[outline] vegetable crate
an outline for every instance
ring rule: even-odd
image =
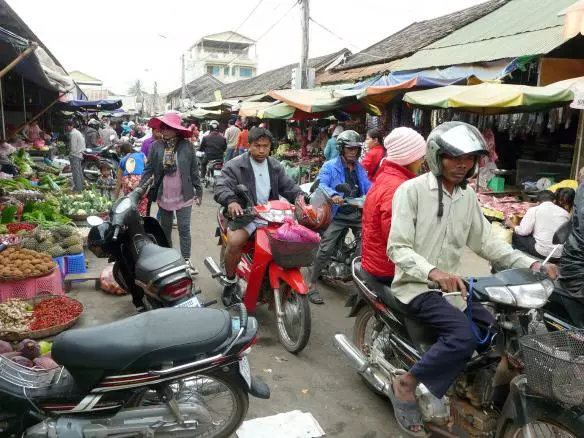
[[[76,274],[83,273],[87,272],[86,262],[84,254],[85,253],[81,253],[76,255],[70,255],[64,256],[65,260],[65,275],[72,274]]]
[[[41,292],[50,293],[57,295],[64,295],[64,292],[62,282],[62,277],[59,269],[54,269],[53,271],[45,276],[21,280],[4,282],[0,282],[0,301],[5,301],[12,298],[30,299],[36,296]]]

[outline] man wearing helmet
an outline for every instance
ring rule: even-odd
[[[433,130],[427,140],[427,159],[431,172],[405,182],[397,190],[394,197],[391,228],[388,241],[387,254],[397,267],[392,285],[392,291],[404,313],[413,315],[434,331],[437,341],[408,372],[394,378],[392,399],[397,421],[404,427],[418,435],[423,428],[415,397],[417,382],[423,383],[435,397],[442,398],[478,346],[472,325],[485,330],[493,321],[488,311],[478,304],[472,304],[472,323],[466,313],[453,306],[443,297],[441,292],[460,292],[466,300],[467,291],[459,275],[461,257],[466,246],[488,260],[506,268],[531,268],[538,271],[542,264],[514,249],[508,244],[496,238],[481,211],[475,192],[467,186],[467,181],[476,171],[479,156],[488,154],[486,143],[477,128],[462,122],[447,122]],[[556,267],[548,264],[545,269],[553,279],[556,275]],[[428,281],[437,283],[441,290],[428,290]]]
[[[281,196],[294,203],[299,196],[303,196],[303,191],[285,172],[279,161],[269,156],[273,141],[273,137],[269,130],[261,128],[253,127],[249,132],[250,147],[248,152],[242,154],[225,163],[221,174],[218,178],[214,188],[214,197],[215,201],[227,208],[230,219],[227,236],[227,242],[225,254],[225,271],[228,284],[223,288],[222,301],[225,306],[230,305],[235,300],[241,297],[241,290],[236,278],[236,270],[240,260],[243,247],[261,223],[255,221],[244,223],[237,218],[244,213],[240,199],[235,192],[236,185],[241,184],[249,188],[252,202],[256,205],[262,205],[271,200],[277,200]]]
[[[227,145],[226,139],[219,131],[219,124],[216,120],[212,120],[209,124],[209,134],[202,139],[199,150],[205,153],[205,155],[201,161],[200,171],[203,178],[204,178],[206,171],[208,162],[219,160],[223,160]]]
[[[360,254],[362,221],[362,214],[359,209],[348,205],[343,205],[345,196],[352,198],[360,197],[366,195],[371,185],[364,168],[358,161],[361,152],[362,144],[359,134],[352,130],[346,130],[339,134],[336,139],[339,149],[339,156],[326,162],[319,172],[320,187],[324,188],[332,198],[333,203],[336,204],[333,210],[333,220],[322,237],[319,249],[315,257],[311,273],[309,299],[313,304],[321,304],[325,303],[317,288],[317,281],[322,270],[329,260],[337,242],[345,233],[350,228],[358,243],[357,254]],[[341,193],[337,191],[337,187],[342,184],[349,184],[349,193]]]

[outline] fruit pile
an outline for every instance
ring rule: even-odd
[[[11,247],[0,253],[0,276],[6,279],[13,278],[17,278],[39,276],[47,274],[55,268],[55,263],[50,256],[31,250],[27,249]]]
[[[37,343],[34,340],[26,339],[18,343],[14,349],[10,343],[4,341],[0,341],[0,355],[5,358],[10,360],[24,367],[31,368],[43,369],[47,370],[59,367],[59,365],[51,358],[51,351],[52,343],[43,341]]]
[[[23,333],[47,329],[69,323],[70,322],[81,315],[83,308],[79,302],[68,297],[52,296],[44,299],[38,302],[33,306],[27,302],[19,299],[13,299],[0,303],[0,331],[15,332]]]
[[[22,247],[35,250],[49,255],[52,257],[58,257],[66,255],[73,255],[83,253],[83,238],[74,226],[66,225],[62,225],[49,230],[45,230],[38,228],[27,238],[22,241]]]

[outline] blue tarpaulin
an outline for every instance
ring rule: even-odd
[[[82,111],[88,110],[101,111],[112,111],[122,107],[122,101],[119,99],[115,100],[96,100],[92,101],[84,100],[71,100],[64,102],[58,102],[58,108],[64,110],[69,111],[73,111],[77,110]]]

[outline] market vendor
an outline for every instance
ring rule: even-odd
[[[563,188],[558,190],[556,194],[548,190],[540,192],[538,196],[539,205],[528,209],[525,215],[518,226],[509,220],[505,223],[513,230],[512,244],[514,248],[543,259],[547,258],[554,250],[553,237],[555,232],[566,222],[571,218],[569,212],[574,204],[575,190],[567,188]],[[551,260],[557,261],[561,255],[561,249],[557,249],[552,256]]]
[[[365,142],[366,151],[361,162],[371,182],[375,182],[375,177],[379,170],[383,159],[386,153],[386,146],[383,145],[383,137],[381,132],[378,128],[374,128],[367,131]]]
[[[33,143],[39,140],[43,140],[44,135],[38,124],[38,121],[34,120],[28,124],[24,127],[22,132],[25,138],[28,142]]]

